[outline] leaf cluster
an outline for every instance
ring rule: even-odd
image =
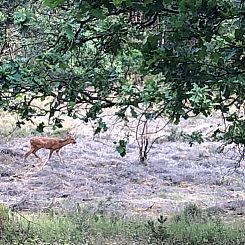
[[[131,111],[131,116],[136,117],[134,110],[143,106],[148,107],[152,118],[167,117],[176,124],[181,120],[200,115],[209,116],[215,111],[220,111],[226,121],[234,111],[239,118],[243,106],[245,87],[245,53],[244,2],[224,0],[202,0],[160,1],[150,0],[146,1],[102,0],[70,1],[66,0],[24,1],[4,1],[0,4],[1,35],[0,40],[0,106],[5,110],[18,113],[21,120],[30,120],[34,117],[48,115],[50,122],[62,127],[62,115],[78,118],[86,122],[90,119],[98,121],[98,130],[107,128],[99,118],[106,108],[115,108],[117,116],[127,121],[127,110]],[[38,107],[36,101],[46,102]]]

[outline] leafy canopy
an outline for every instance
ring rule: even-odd
[[[238,138],[245,134],[243,113],[245,92],[245,13],[244,0],[183,0],[175,1],[143,0],[139,1],[123,0],[74,0],[15,1],[5,0],[0,2],[0,50],[1,54],[0,67],[0,106],[5,110],[17,112],[20,116],[20,124],[25,120],[30,120],[34,117],[48,115],[55,126],[62,127],[62,115],[67,114],[73,118],[98,120],[97,133],[108,128],[100,117],[104,109],[114,107],[118,117],[127,121],[127,116],[137,117],[136,109],[148,108],[141,113],[152,120],[165,116],[177,124],[182,117],[186,119],[201,114],[208,116],[214,111],[221,111],[224,119],[230,122],[225,137],[231,143],[245,143]],[[36,100],[48,101],[45,107],[36,106]],[[118,147],[123,152],[122,141]],[[40,131],[45,125],[39,126]]]

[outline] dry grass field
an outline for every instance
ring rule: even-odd
[[[184,121],[178,126],[170,125],[164,129],[162,140],[154,144],[150,152],[147,165],[140,164],[138,160],[138,149],[133,133],[128,145],[128,154],[123,159],[116,151],[113,142],[124,135],[125,131],[120,124],[114,126],[112,130],[94,138],[91,124],[86,125],[76,120],[65,119],[64,129],[53,132],[49,127],[44,134],[48,135],[63,136],[68,128],[76,134],[77,144],[64,147],[61,151],[65,164],[60,163],[58,157],[54,154],[46,166],[41,166],[35,157],[31,156],[25,163],[22,155],[28,150],[30,137],[35,134],[35,128],[31,123],[9,134],[14,128],[15,117],[2,113],[1,118],[1,149],[10,149],[15,154],[0,153],[0,201],[16,210],[23,211],[41,211],[50,208],[71,210],[78,204],[90,212],[95,212],[115,214],[125,217],[154,217],[160,214],[168,215],[181,210],[190,203],[194,203],[202,208],[207,209],[214,214],[221,215],[228,220],[240,219],[245,211],[245,169],[243,165],[235,171],[233,170],[235,160],[232,150],[224,153],[218,153],[217,149],[219,143],[210,141],[190,147],[188,143],[181,140],[180,133],[183,130],[190,132],[194,130],[202,130],[207,136],[214,125],[219,123],[219,119],[215,117],[211,119],[200,118],[189,122]],[[48,158],[48,150],[41,150],[37,153],[43,158]],[[108,124],[113,121],[111,117],[106,117]]]

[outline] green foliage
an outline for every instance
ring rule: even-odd
[[[245,121],[242,119],[235,119],[237,120],[232,119],[230,120],[233,122],[232,124],[228,126],[227,132],[225,132],[224,137],[228,143],[234,143],[238,145],[245,145]]]
[[[189,143],[191,147],[196,141],[199,144],[203,143],[204,141],[203,137],[202,132],[198,131],[196,131],[190,134],[184,133],[182,133],[182,135],[183,139]]]
[[[40,122],[37,126],[36,130],[39,132],[43,132],[44,130],[45,125],[43,121],[41,124]]]
[[[19,8],[21,9],[17,9],[14,14],[13,18],[14,20],[14,24],[17,25],[21,25],[28,24],[30,22],[32,15],[31,11],[28,11],[28,10],[24,8]]]
[[[137,220],[128,220],[121,217],[97,214],[93,214],[80,210],[68,214],[59,212],[59,213],[51,211],[47,213],[20,214],[12,213],[4,226],[0,226],[0,243],[3,245],[13,245],[18,244],[29,245],[40,244],[44,245],[55,244],[59,245],[88,244],[98,244],[98,240],[102,244],[118,243],[129,244],[149,244],[184,245],[191,244],[228,245],[232,244],[237,245],[243,245],[245,240],[244,232],[245,226],[234,226],[226,225],[219,220],[211,217],[205,212],[194,205],[188,205],[182,212],[167,219],[161,216],[155,221]],[[4,218],[8,214],[8,210],[4,208]]]
[[[169,237],[170,235],[167,230],[167,225],[165,223],[167,220],[167,218],[163,218],[163,217],[161,214],[160,216],[157,220],[157,224],[153,221],[148,221],[146,226],[150,231],[150,239],[152,240],[156,240],[160,242],[162,242],[166,241]]]
[[[5,20],[5,16],[3,12],[0,11],[0,22],[3,22]]]
[[[220,219],[210,217],[209,215],[200,209],[195,205],[191,204],[184,209],[183,212],[174,216],[168,220],[161,216],[156,222],[152,221],[148,222],[147,226],[150,232],[150,240],[151,244],[163,244],[182,245],[193,244],[221,245],[223,244],[228,245],[233,244],[240,245],[244,243],[245,239],[243,232],[243,228],[239,229],[233,228],[226,225],[219,220]]]
[[[9,218],[9,211],[8,207],[3,204],[0,204],[0,238],[3,231],[8,224]]]
[[[44,4],[45,4],[50,7],[55,7],[59,5],[60,4],[62,4],[66,1],[64,0],[44,0]]]
[[[186,119],[200,115],[210,116],[213,111],[220,111],[226,121],[234,112],[239,119],[245,96],[245,57],[244,53],[245,37],[244,2],[224,0],[193,1],[189,0],[174,1],[126,1],[122,0],[108,1],[79,1],[47,0],[9,1],[5,0],[0,3],[0,53],[0,107],[4,110],[18,113],[21,121],[27,120],[31,121],[33,117],[47,116],[55,128],[61,128],[63,114],[86,121],[90,119],[98,121],[105,109],[114,108],[116,115],[127,121],[127,109],[130,109],[132,117],[141,116],[136,114],[137,108],[148,107],[148,114],[153,120],[160,117],[167,117],[177,125],[182,118]],[[224,138],[229,141],[243,143],[232,136],[231,127]],[[96,134],[108,127],[99,121]],[[45,106],[36,106],[36,100],[47,101]],[[118,152],[124,156],[123,144],[119,144]],[[236,131],[236,138],[243,137],[242,130]],[[41,131],[44,125],[40,125],[37,130]],[[134,17],[134,12],[143,19]]]
[[[118,241],[122,240],[135,242],[143,239],[139,235],[144,234],[145,228],[143,222],[139,221],[128,221],[118,217],[113,217],[96,214],[91,214],[81,211],[75,213],[65,214],[60,213],[56,215],[54,212],[46,213],[40,213],[24,215],[12,214],[12,218],[5,227],[2,234],[0,237],[0,243],[3,245],[13,245],[18,244],[29,245],[40,244],[44,245],[55,244],[59,245],[92,244],[97,244],[98,240],[105,244],[112,240]]]
[[[119,142],[115,142],[113,143],[118,144],[116,147],[116,151],[121,155],[119,156],[123,157],[125,156],[127,151],[126,149],[127,145],[127,141],[123,140],[119,140]]]
[[[191,204],[193,203],[189,204],[184,208],[183,212],[174,216],[173,219],[178,222],[178,221],[183,220],[187,223],[191,223],[193,220],[196,221],[207,220],[207,217],[205,213],[195,204]]]
[[[100,118],[97,124],[97,128],[96,128],[94,133],[95,135],[101,133],[102,132],[106,132],[108,128],[107,127],[105,122],[103,122],[101,118]]]

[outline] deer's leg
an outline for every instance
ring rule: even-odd
[[[39,159],[42,164],[43,162],[42,158],[37,155],[36,152],[40,149],[38,148],[39,149],[34,149],[32,153],[35,157]]]
[[[34,149],[30,149],[24,156],[24,160],[26,160],[28,156],[32,153],[33,153]]]
[[[30,154],[34,154],[36,157],[37,158],[41,161],[43,160],[36,154],[37,149],[38,150],[40,150],[32,147],[31,148],[24,156],[24,159],[25,161]]]
[[[55,151],[57,152],[56,153],[62,163],[64,164],[64,162],[59,152],[61,150],[59,149]]]
[[[50,149],[50,151],[48,159],[45,161],[44,165],[47,164],[47,163],[50,159],[54,150]]]
[[[33,152],[32,152],[35,156],[37,158],[42,162],[43,162],[42,158],[37,155],[36,152],[37,151]]]

